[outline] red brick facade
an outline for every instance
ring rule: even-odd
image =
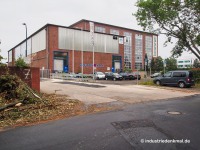
[[[54,70],[54,52],[56,51],[63,52],[67,52],[68,54],[68,72],[73,72],[73,64],[72,60],[73,56],[73,51],[71,50],[67,50],[59,49],[58,43],[59,41],[58,36],[59,38],[58,31],[59,27],[63,27],[64,26],[60,26],[48,24],[42,28],[32,35],[29,38],[36,34],[45,28],[46,32],[46,49],[39,51],[31,55],[31,67],[37,67],[41,68]],[[143,60],[145,56],[145,36],[149,36],[153,37],[153,34],[148,33],[120,27],[95,22],[95,26],[101,27],[105,28],[106,32],[106,34],[110,34],[111,29],[120,31],[119,32],[119,36],[123,36],[124,38],[124,33],[127,32],[132,34],[132,40],[131,44],[132,48],[132,65],[131,67],[134,72],[135,66],[135,35],[138,34],[143,35],[143,42],[142,40],[143,46],[142,45],[143,53]],[[98,71],[106,72],[108,68],[112,69],[113,65],[113,56],[117,56],[115,55],[121,56],[121,61],[122,71],[124,68],[124,46],[123,44],[119,44],[119,54],[103,53],[95,52],[94,56],[95,60],[94,64],[97,64],[96,69]],[[91,64],[93,63],[93,53],[84,51],[83,54],[83,64],[87,64],[83,68],[83,73],[92,73],[92,68]],[[74,53],[74,72],[77,73],[81,72],[81,65],[82,63],[81,58],[82,54],[80,50],[75,50]],[[89,31],[90,29],[89,21],[85,20],[82,20],[70,26],[70,27],[75,29],[73,30],[80,30],[76,28],[79,28],[85,30],[85,32]],[[14,65],[15,48],[13,48],[13,53],[12,62],[9,63],[9,67]],[[144,67],[144,60],[142,64]]]
[[[112,29],[114,30],[118,30],[120,36],[124,36],[124,32],[128,32],[132,34],[132,68],[134,71],[135,65],[135,35],[138,34],[142,35],[143,37],[143,59],[144,61],[145,55],[145,40],[146,36],[151,36],[153,40],[153,34],[148,33],[144,32],[142,32],[135,30],[125,28],[121,27],[114,26],[112,25],[106,24],[95,22],[94,21],[95,26],[101,27],[105,28],[107,34],[110,34],[110,30]],[[78,22],[70,26],[70,27],[79,28],[85,30],[90,30],[89,20],[88,22],[88,20],[82,20]],[[144,62],[143,60],[142,62],[142,66],[144,66]],[[158,45],[157,47],[157,55],[158,53]],[[153,48],[153,43],[152,45],[152,50]],[[123,53],[122,55],[124,55]]]

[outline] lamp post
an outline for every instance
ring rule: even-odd
[[[27,58],[27,27],[26,23],[21,24],[24,25],[26,29],[26,46],[25,55]]]

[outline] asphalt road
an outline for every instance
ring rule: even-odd
[[[161,101],[148,102],[137,104],[131,104],[127,105],[120,110],[106,112],[70,118],[38,125],[26,127],[21,127],[6,131],[0,133],[0,150],[80,150],[100,150],[104,149],[109,150],[169,150],[200,150],[200,95],[194,95],[185,97]],[[181,113],[178,115],[174,115],[167,113],[170,111],[177,111]],[[152,140],[161,140],[165,140],[166,144],[156,143]],[[175,144],[171,144],[165,139],[172,140],[180,140]],[[179,143],[183,141],[187,143]],[[144,143],[148,141],[152,143]]]

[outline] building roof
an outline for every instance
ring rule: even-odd
[[[80,20],[73,24],[68,27],[72,27],[75,26],[75,25],[80,23],[83,22],[93,22],[95,25],[95,23],[98,24],[109,26],[117,28],[126,29],[124,30],[129,30],[133,31],[138,32],[149,34],[152,34],[158,36],[158,34],[147,32],[133,29],[122,27],[114,25],[112,25],[104,23],[94,21],[83,19],[81,20]]]
[[[65,28],[76,30],[83,30],[79,28],[74,28],[70,26],[69,27],[60,25],[50,24],[48,23],[42,27],[38,30],[29,36],[28,35],[27,40],[34,36],[35,35],[39,32],[43,30],[44,29],[45,29],[49,26],[53,26]],[[26,39],[24,39],[24,40],[9,50],[8,51],[8,52],[12,50],[20,45],[26,41]],[[115,34],[111,34],[105,33],[96,32],[94,33],[103,34],[109,35],[113,35]],[[125,36],[116,35],[114,36],[123,37]],[[85,30],[82,31],[90,32],[91,31]]]

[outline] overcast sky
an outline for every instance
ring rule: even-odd
[[[139,30],[143,30],[139,25],[138,27],[135,17],[131,14],[136,12],[138,10],[135,6],[136,0],[1,0],[0,9],[0,38],[1,42],[0,47],[1,50],[0,55],[7,59],[7,51],[12,48],[20,42],[25,39],[25,26],[22,25],[22,23],[26,23],[28,28],[28,36],[30,35],[43,26],[48,23],[60,25],[64,26],[68,26],[82,19],[85,19],[124,27]],[[168,45],[167,47],[162,47],[165,40],[165,36],[159,36],[159,50],[159,55],[164,58],[170,57],[170,52],[172,48],[172,45]],[[183,55],[190,58],[187,53]]]

